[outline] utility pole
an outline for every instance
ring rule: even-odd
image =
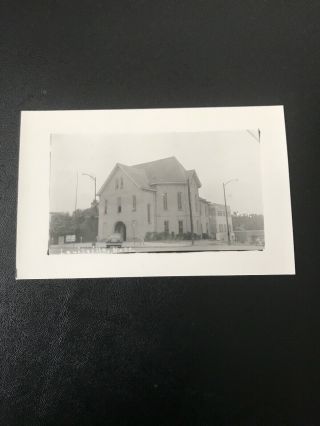
[[[77,170],[76,179],[76,185],[75,200],[75,208],[74,210],[76,214],[77,206],[77,202],[78,186],[78,172]]]
[[[94,201],[96,201],[96,177],[92,175],[85,173],[83,173],[81,174],[89,177],[94,181]]]
[[[224,200],[225,206],[226,223],[227,225],[228,242],[229,246],[231,244],[230,237],[229,223],[228,218],[228,214],[226,200],[225,187],[225,183],[223,183]]]
[[[231,244],[230,233],[229,223],[228,218],[228,213],[226,199],[226,194],[225,189],[226,185],[234,181],[238,181],[238,179],[232,179],[223,184],[224,202],[225,206],[226,224],[227,224],[228,242],[229,246]]]
[[[193,223],[192,210],[191,197],[190,190],[190,186],[189,177],[187,178],[188,190],[189,207],[190,217],[191,233],[191,237],[192,245],[194,245],[194,236]]]

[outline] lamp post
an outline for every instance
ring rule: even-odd
[[[228,218],[228,213],[226,199],[226,194],[225,189],[226,185],[234,181],[238,181],[238,179],[232,179],[228,181],[224,183],[223,184],[224,201],[225,207],[226,222],[227,226],[228,242],[229,246],[231,244],[230,235],[229,223]]]
[[[96,201],[96,177],[92,175],[85,173],[83,173],[81,174],[89,177],[94,181],[94,201]]]

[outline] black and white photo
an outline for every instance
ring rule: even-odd
[[[21,122],[17,238],[17,278],[52,278],[196,275],[242,275],[291,274],[295,273],[288,162],[283,108],[279,106],[266,107],[198,108],[147,110],[45,111],[23,112]]]
[[[260,154],[261,135],[259,129],[246,129],[237,131],[214,132],[106,135],[52,135],[50,157],[50,216],[49,254],[88,253],[168,252],[174,251],[241,250],[262,250],[264,246],[263,197],[261,185]]]

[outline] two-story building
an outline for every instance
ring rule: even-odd
[[[102,241],[115,232],[121,233],[124,240],[132,241],[136,239],[143,240],[148,233],[163,233],[173,236],[180,235],[191,232],[191,216],[193,224],[193,232],[201,237],[214,238],[220,239],[225,230],[220,232],[220,221],[215,218],[215,205],[200,197],[199,190],[201,183],[195,170],[186,170],[175,157],[167,158],[131,166],[117,163],[102,186],[98,193],[100,198],[99,205],[99,219],[98,240]],[[214,218],[209,217],[214,213]]]
[[[174,156],[160,160],[129,166],[117,163],[98,193],[100,198],[99,205],[99,221],[98,240],[104,240],[113,232],[120,232],[125,240],[144,239],[148,232],[163,232],[173,235],[186,233],[191,231],[190,218],[189,193],[193,220],[194,232],[201,234],[202,215],[202,202],[199,196],[200,181],[195,170],[186,170]]]

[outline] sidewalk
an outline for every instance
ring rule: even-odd
[[[187,247],[192,245],[192,240],[163,240],[161,241],[148,241],[140,242],[126,241],[122,243],[122,247],[169,247]],[[65,248],[93,248],[93,242],[86,242],[84,243],[69,243],[50,245],[51,248],[58,248],[56,249]],[[215,246],[219,247],[228,245],[225,241],[209,240],[194,240],[194,246]],[[96,248],[102,248],[106,246],[106,242],[98,242],[94,244]],[[231,245],[234,247],[239,246],[243,246],[243,243],[235,243]]]
[[[150,252],[161,252],[206,251],[239,251],[264,250],[263,246],[235,243],[229,245],[225,242],[212,240],[195,240],[193,246],[191,240],[185,240],[183,241],[156,241],[140,243],[142,242],[124,242],[121,248],[116,249],[114,248],[106,249],[106,244],[102,242],[98,242],[94,247],[91,243],[75,243],[59,245],[54,245],[50,246],[49,254],[80,253],[90,253],[94,254],[107,253]]]

